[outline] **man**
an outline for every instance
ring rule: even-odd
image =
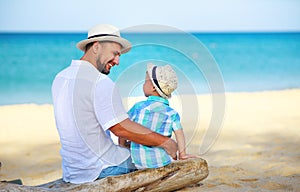
[[[112,67],[119,64],[120,55],[128,52],[131,48],[130,42],[120,36],[120,32],[116,27],[109,25],[96,25],[89,30],[87,39],[80,41],[76,46],[85,53],[80,60],[72,60],[71,65],[59,73],[53,81],[52,90],[53,103],[57,129],[60,135],[63,177],[63,181],[77,184],[94,181],[98,178],[103,178],[110,175],[117,175],[127,173],[136,169],[131,163],[130,152],[126,149],[114,144],[108,133],[110,131],[119,137],[149,146],[158,146],[164,149],[176,160],[177,145],[173,140],[167,137],[157,134],[142,126],[129,120],[126,112],[122,104],[120,96],[115,88],[115,85],[107,75]]]

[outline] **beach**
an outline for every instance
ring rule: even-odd
[[[209,168],[209,177],[197,184],[180,190],[181,191],[272,191],[300,191],[300,89],[291,89],[293,90],[233,93],[226,93],[225,113],[221,127],[214,143],[208,151],[200,156],[208,162]],[[24,185],[34,186],[61,178],[61,158],[59,154],[60,144],[55,124],[52,105],[48,104],[41,105],[31,104],[24,104],[20,105],[14,105],[0,106],[0,160],[2,164],[0,172],[0,180],[8,180],[21,179]],[[201,113],[197,114],[201,120],[183,119],[183,125],[187,142],[187,152],[198,155],[204,132],[210,123],[212,111],[212,102],[211,95],[197,95],[199,109]],[[190,111],[180,109],[181,104],[175,98],[169,102],[181,113],[187,113]],[[180,96],[182,102],[189,102],[188,96]],[[133,98],[128,103],[129,107],[137,98]],[[197,132],[193,127],[197,120]]]

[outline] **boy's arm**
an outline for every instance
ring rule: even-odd
[[[126,140],[122,138],[118,137],[118,142],[120,146],[125,147]]]
[[[179,157],[178,155],[179,159],[183,159],[181,157],[185,156],[186,155],[185,144],[185,140],[184,133],[182,129],[177,129],[179,130],[174,131],[175,134],[178,147]]]
[[[118,141],[119,145],[123,147],[130,148],[130,141],[127,141],[126,139],[119,137],[118,136]]]
[[[176,142],[177,140],[179,154],[178,157],[179,160],[182,160],[190,158],[195,158],[200,157],[196,155],[186,154],[185,138],[184,133],[182,129],[177,129],[179,130],[174,131],[176,138]]]

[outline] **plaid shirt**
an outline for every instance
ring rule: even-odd
[[[161,97],[155,96],[149,96],[146,101],[139,102],[134,105],[128,112],[130,119],[152,130],[153,131],[165,136],[171,137],[173,131],[183,128],[181,127],[179,114],[169,106],[169,101]],[[167,165],[167,164],[171,163],[172,159],[165,150],[159,147],[152,147],[146,146],[131,142],[131,154],[133,162],[138,169],[147,168],[155,168]]]

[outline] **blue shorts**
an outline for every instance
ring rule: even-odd
[[[132,162],[132,160],[130,156],[128,159],[123,162],[119,165],[118,166],[114,166],[108,167],[102,170],[98,178],[101,179],[110,176],[115,176],[132,172],[137,170],[137,169]]]

